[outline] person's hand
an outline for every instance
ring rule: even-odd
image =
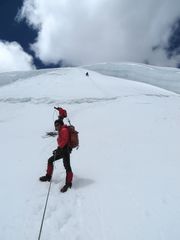
[[[57,150],[53,150],[53,155],[56,155]]]

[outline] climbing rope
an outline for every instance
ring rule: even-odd
[[[44,210],[41,222],[40,230],[39,233],[38,240],[40,240],[43,226],[45,215],[48,201],[50,193],[51,185],[51,179],[50,182],[48,192],[46,199]]]
[[[45,216],[48,202],[49,197],[51,188],[52,176],[49,184],[49,186],[48,191],[45,204],[44,209],[43,216],[42,217],[40,229],[39,233],[38,240],[40,240],[43,226]],[[54,154],[54,162],[56,158],[56,154]]]

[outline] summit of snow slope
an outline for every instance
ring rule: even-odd
[[[112,62],[108,63],[102,63],[86,66],[84,67],[86,68],[107,75],[126,79],[151,84],[174,92],[179,94],[180,92],[180,70],[176,68],[164,67],[160,67],[149,65],[137,63],[115,63]]]
[[[97,98],[100,99],[116,98],[121,96],[130,95],[148,94],[149,92],[157,94],[157,87],[147,87],[146,84],[138,83],[132,83],[132,81],[128,82],[122,79],[118,79],[113,77],[105,77],[105,76],[95,72],[90,72],[90,76],[86,78],[85,74],[84,69],[78,68],[63,68],[55,70],[30,71],[29,76],[27,71],[25,77],[21,77],[23,76],[21,72],[16,72],[13,78],[13,82],[9,85],[5,84],[7,79],[8,84],[9,82],[9,74],[4,74],[4,83],[0,90],[0,101],[15,102],[21,101],[28,102],[35,101],[36,103],[40,102],[55,103],[61,101],[60,103],[68,103],[76,101],[82,102],[88,100],[90,101]],[[167,94],[167,91],[161,89],[158,93],[163,94]]]
[[[71,163],[74,174],[73,187],[64,194],[60,193],[60,188],[64,184],[65,172],[62,161],[56,161],[52,182],[51,190],[42,232],[41,239],[46,240],[62,239],[67,240],[111,240],[133,240],[160,240],[179,240],[180,235],[179,224],[180,218],[179,203],[180,199],[179,186],[180,151],[179,147],[180,137],[179,125],[180,113],[180,99],[178,94],[143,83],[107,76],[93,71],[89,71],[89,78],[85,74],[86,70],[79,68],[63,68],[40,72],[36,71],[27,73],[23,78],[21,72],[17,72],[13,79],[8,78],[6,83],[6,76],[11,73],[4,74],[4,84],[0,88],[0,120],[1,162],[0,187],[1,191],[0,222],[0,239],[7,240],[13,239],[24,240],[38,239],[40,226],[49,184],[39,182],[39,176],[45,173],[47,160],[56,146],[56,138],[43,138],[47,131],[53,130],[53,122],[57,117],[53,111],[54,105],[64,107],[67,111],[70,119],[80,133],[80,147],[78,151],[74,150],[71,155]]]

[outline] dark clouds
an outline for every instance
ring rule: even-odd
[[[168,40],[168,44],[165,49],[167,50],[167,54],[169,58],[173,58],[171,57],[180,55],[180,18],[178,18],[174,23],[171,30],[171,34]]]

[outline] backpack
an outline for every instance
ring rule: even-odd
[[[68,127],[67,125],[69,132],[69,147],[72,148],[77,148],[78,150],[79,146],[79,138],[78,133],[73,125],[69,125]]]

